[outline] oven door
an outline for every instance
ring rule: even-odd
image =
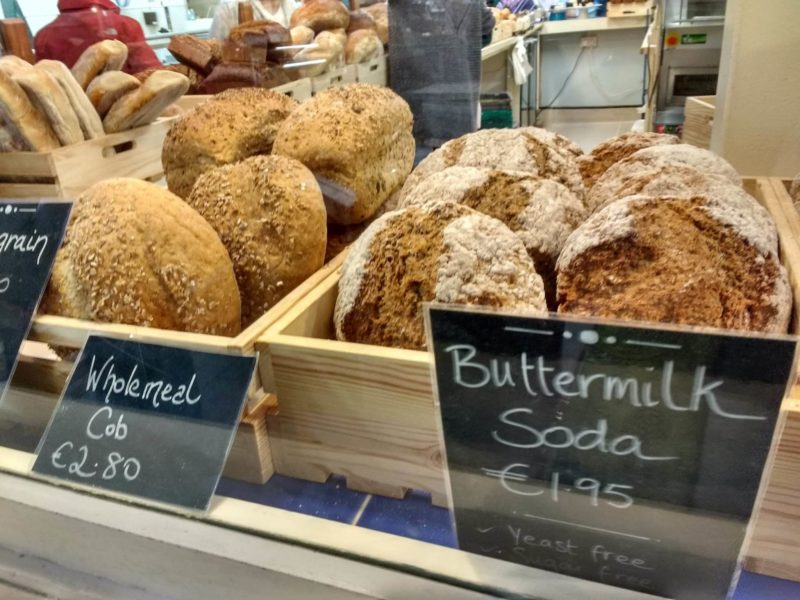
[[[668,107],[676,107],[685,106],[686,97],[715,95],[716,91],[719,69],[715,66],[708,67],[667,67],[664,105]]]

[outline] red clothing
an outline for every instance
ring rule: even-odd
[[[37,60],[46,59],[55,59],[63,62],[71,68],[86,48],[97,42],[108,39],[116,39],[125,43],[130,51],[123,71],[134,74],[161,64],[151,47],[146,43],[142,29],[138,22],[131,18],[120,15],[120,9],[110,0],[59,0],[58,7],[61,14],[52,22],[39,31],[35,37],[34,44]]]

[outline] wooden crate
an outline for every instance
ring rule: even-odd
[[[344,259],[344,253],[333,260],[291,292],[263,316],[234,338],[114,324],[97,323],[55,316],[39,315],[35,317],[28,337],[29,341],[77,349],[81,348],[90,334],[104,334],[130,337],[139,341],[157,343],[203,351],[248,354],[254,352],[255,341],[296,303],[337,269]],[[9,393],[0,412],[0,421],[24,425],[35,432],[44,431],[73,366],[71,362],[60,360],[42,345],[26,343],[20,354],[20,361]],[[272,380],[261,377],[263,370],[259,369],[251,383],[246,410],[238,431],[224,475],[262,484],[271,476],[273,470],[266,428],[265,417],[274,402]]]
[[[332,474],[343,475],[351,489],[394,497],[403,497],[409,488],[431,492],[434,504],[447,505],[431,376],[429,353],[341,342],[334,340],[332,317],[338,290],[339,270],[303,298],[267,331],[257,344],[263,376],[274,377],[278,404],[266,417],[275,472],[313,481],[324,481]],[[800,313],[800,250],[770,179],[747,179],[744,186],[773,213],[781,238],[781,252],[794,292],[793,331],[798,331],[797,317]],[[786,472],[800,473],[800,441],[782,440],[776,464],[784,467],[766,486],[763,506],[773,506],[784,498],[782,487]],[[790,517],[800,540],[800,492],[788,500],[796,510]],[[763,552],[757,546],[763,529],[775,526],[767,515],[758,520],[753,553]],[[790,422],[800,423],[800,403],[787,401],[784,407]]]
[[[358,82],[383,86],[388,85],[388,63],[386,55],[383,55],[368,62],[356,65],[356,77]]]
[[[687,98],[685,108],[685,119],[682,136],[683,142],[694,145],[701,148],[708,149],[710,146],[715,110],[716,96],[698,96]]]
[[[34,152],[22,152],[0,153],[0,198],[73,198],[95,183],[113,177],[129,177],[154,182],[164,177],[161,159],[162,144],[174,119],[160,119],[154,123],[128,131],[112,134],[42,153]]]
[[[299,102],[303,102],[311,98],[312,94],[312,80],[309,78],[304,78],[293,82],[272,88],[275,91],[283,93],[293,98]]]
[[[331,87],[341,86],[356,82],[357,78],[357,73],[355,65],[350,65],[337,69],[333,69],[326,73],[317,77],[311,78],[312,94],[315,95],[320,92]]]

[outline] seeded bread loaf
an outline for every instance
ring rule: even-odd
[[[273,152],[300,160],[315,174],[352,191],[354,197],[352,202],[328,203],[328,218],[335,223],[347,225],[363,222],[376,213],[380,207],[403,183],[411,170],[415,152],[415,143],[412,134],[412,114],[408,105],[401,97],[385,87],[363,84],[353,84],[325,90],[304,103],[285,120],[278,133]]]
[[[516,129],[489,129],[471,133],[446,143],[423,160],[408,178],[401,193],[401,201],[421,181],[432,174],[453,166],[477,167],[527,172],[538,177],[554,180],[567,186],[582,202],[585,192],[576,160],[579,148],[567,139],[540,128],[529,127]]]
[[[227,252],[213,229],[198,213],[177,197],[157,185],[134,179],[110,179],[94,185],[83,193],[74,206],[64,242],[57,255],[55,265],[42,304],[41,312],[81,319],[221,335],[236,335],[240,330],[240,299],[232,264]]]
[[[501,221],[520,237],[544,282],[548,305],[555,311],[555,263],[567,238],[586,217],[586,210],[580,200],[569,190],[559,183],[519,171],[508,171],[471,167],[450,167],[425,179],[405,196],[403,206],[424,205],[440,201],[457,202]]]
[[[409,207],[388,213],[374,222],[353,246],[343,267],[334,317],[337,338],[346,341],[423,350],[426,346],[422,306],[427,301],[479,305],[542,312],[547,311],[542,282],[521,241],[503,223],[458,204],[443,202],[419,207]]]
[[[162,160],[169,189],[180,197],[187,197],[191,191],[195,181],[201,174],[216,167],[235,162],[256,155],[270,153],[280,125],[297,105],[296,101],[283,94],[262,89],[250,88],[228,90],[213,97],[179,119],[170,129],[166,137],[162,152]]]
[[[729,180],[732,184],[742,186],[742,180],[735,168],[727,161],[711,151],[687,144],[668,144],[653,146],[640,150],[630,156],[628,164],[656,159],[672,163],[677,163],[689,166],[704,172],[720,176]]]
[[[300,163],[290,158],[272,155],[252,157],[237,163],[216,168],[200,176],[187,200],[216,230],[232,259],[242,299],[242,326],[247,327],[323,265],[326,245],[326,212],[321,192],[311,172]]]
[[[791,294],[786,273],[778,259],[776,230],[767,212],[754,213],[745,192],[740,190],[740,196],[732,194],[725,198],[706,195],[679,198],[673,197],[632,196],[612,203],[596,213],[570,236],[558,261],[558,290],[559,312],[602,317],[775,333],[786,332],[790,319]]]
[[[646,132],[628,132],[621,135],[614,137],[599,144],[587,154],[579,159],[579,166],[586,188],[591,189],[599,178],[613,165],[642,149],[658,145],[668,145],[679,144],[680,140],[676,136]]]

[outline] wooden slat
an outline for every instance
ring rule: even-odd
[[[4,153],[0,153],[0,178],[5,177],[56,177],[55,166],[50,153],[22,152],[8,152]]]

